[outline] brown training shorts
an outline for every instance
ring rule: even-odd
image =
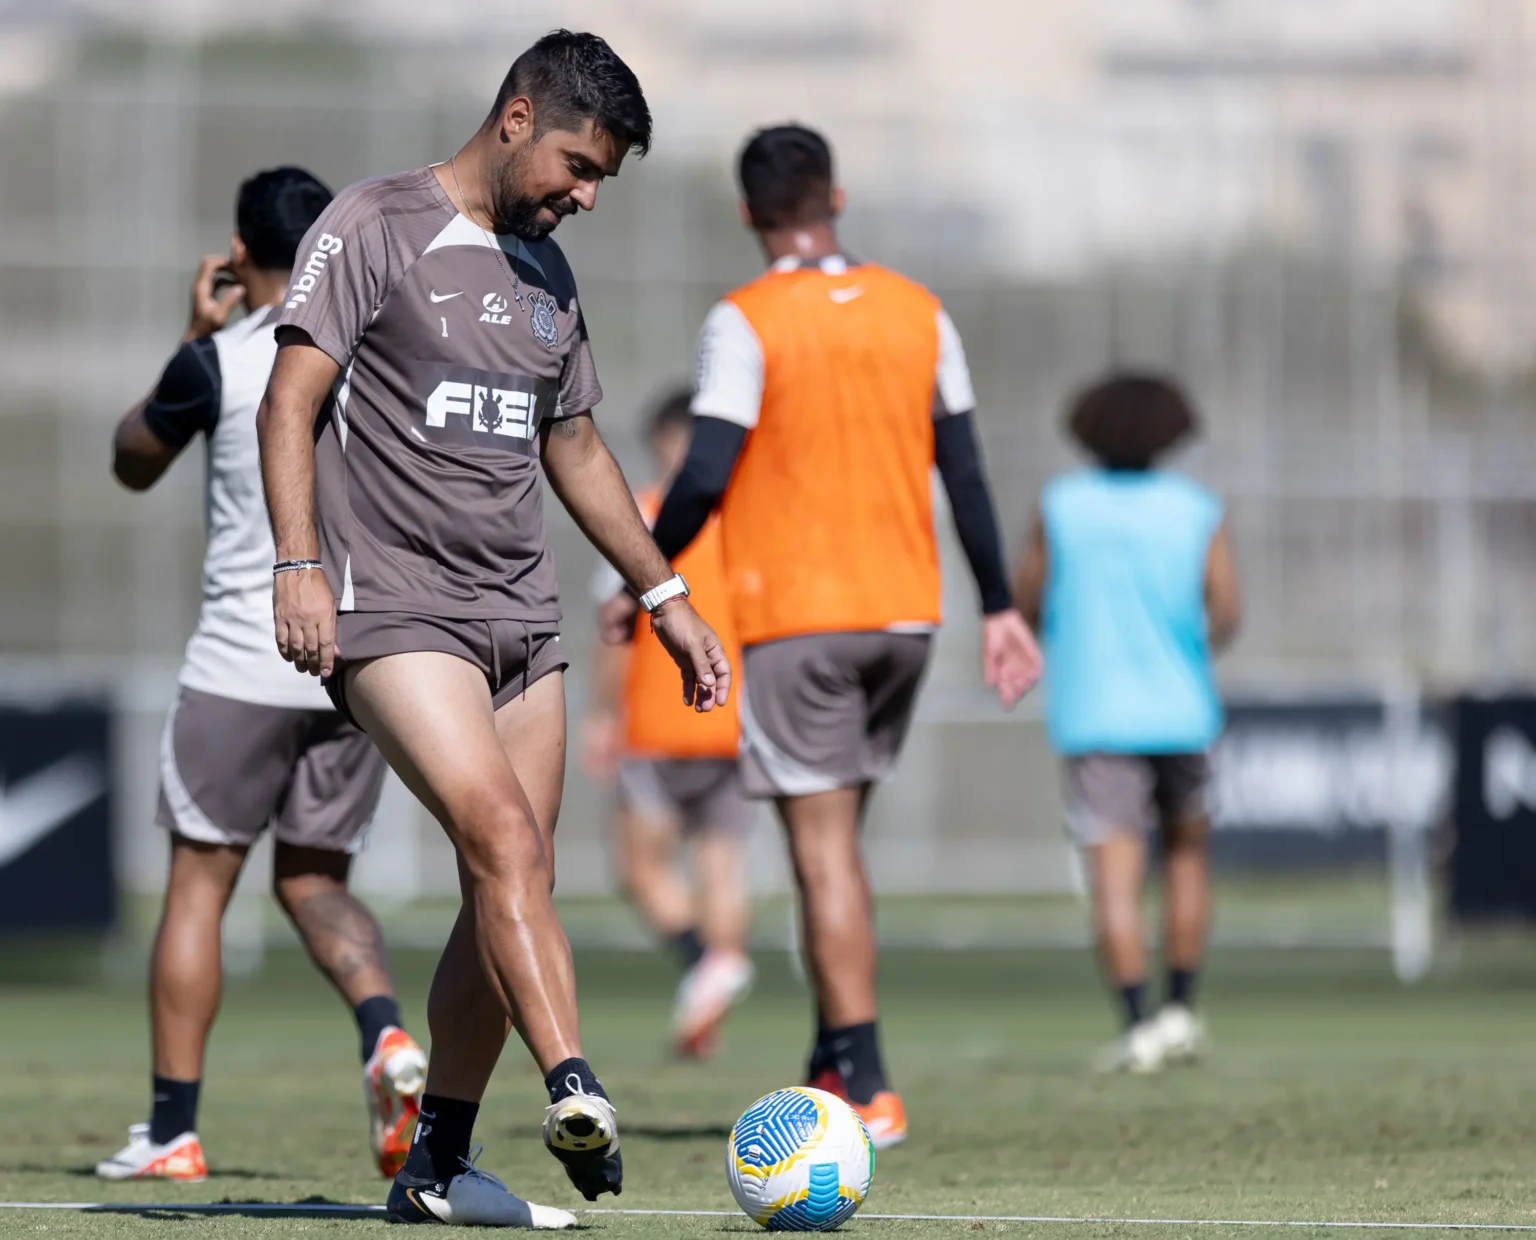
[[[243,702],[182,687],[166,721],[161,744],[161,781],[156,822],[179,835],[203,843],[249,847],[270,824],[277,840],[293,845],[342,852],[357,852],[376,811],[386,769],[382,756],[364,733],[332,711],[296,709]]]
[[[1100,844],[1116,833],[1146,833],[1160,822],[1179,823],[1200,819],[1207,815],[1210,772],[1208,756],[1202,752],[1175,754],[1141,755],[1113,753],[1092,753],[1068,757],[1065,762],[1065,796],[1068,826],[1078,844],[1085,847]]]
[[[679,759],[635,758],[625,758],[620,764],[617,782],[622,803],[635,816],[660,823],[675,824],[686,833],[722,832],[737,836],[748,832],[755,818],[756,808],[744,792],[739,762],[734,758],[702,757]]]
[[[879,781],[890,774],[905,739],[930,654],[930,633],[860,631],[797,636],[751,646],[743,650],[740,710],[743,749],[741,766],[747,794],[754,797],[798,796]]]
[[[447,619],[406,612],[349,612],[338,615],[336,644],[342,654],[324,685],[337,709],[351,720],[345,701],[347,671],[366,660],[403,653],[433,651],[454,655],[476,666],[486,678],[495,710],[523,693],[538,680],[569,665],[563,655],[557,623],[501,619],[483,620]]]

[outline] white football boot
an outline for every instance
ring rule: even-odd
[[[1142,1075],[1156,1073],[1163,1068],[1165,1061],[1163,1045],[1155,1020],[1145,1020],[1129,1028],[1121,1037],[1100,1053],[1095,1066],[1099,1072],[1107,1073],[1125,1071]]]
[[[99,1178],[116,1181],[135,1179],[168,1179],[191,1183],[204,1181],[209,1170],[196,1132],[183,1133],[164,1144],[157,1144],[150,1139],[150,1126],[147,1122],[130,1126],[128,1145],[111,1157],[98,1163],[94,1172]]]
[[[568,1211],[527,1202],[510,1192],[499,1178],[477,1169],[476,1162],[483,1147],[476,1145],[467,1159],[460,1160],[464,1170],[446,1184],[404,1185],[397,1179],[391,1189],[386,1206],[386,1220],[392,1223],[435,1223],[463,1226],[484,1226],[535,1229],[562,1229],[575,1226],[577,1217]]]
[[[1186,1005],[1169,1003],[1163,1006],[1153,1021],[1162,1049],[1164,1061],[1170,1064],[1194,1062],[1204,1057],[1210,1050],[1210,1041],[1202,1021]]]
[[[741,952],[713,950],[708,952],[684,976],[678,988],[673,1017],[673,1036],[675,1049],[679,1055],[690,1058],[706,1057],[715,1049],[719,1028],[730,1011],[746,997],[754,983],[755,971],[750,959]]]
[[[542,1130],[545,1145],[565,1168],[569,1179],[588,1201],[596,1201],[601,1193],[612,1192],[616,1197],[622,1190],[622,1161],[615,1109],[611,1102],[602,1096],[573,1092],[547,1108]],[[580,1084],[573,1073],[567,1084]]]

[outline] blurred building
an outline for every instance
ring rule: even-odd
[[[1530,184],[1536,161],[1528,51],[1536,0],[912,0],[777,0],[572,0],[488,6],[481,0],[331,0],[321,18],[307,0],[3,0],[0,15],[0,435],[0,655],[7,684],[60,676],[111,682],[145,720],[127,764],[152,786],[154,734],[196,606],[201,537],[198,466],[186,463],[150,496],[126,496],[106,476],[110,425],[153,381],[184,323],[185,284],[200,252],[223,249],[239,177],[275,162],[304,162],[334,184],[446,157],[475,124],[515,51],[553,24],[591,27],[606,34],[642,77],[657,114],[656,152],[603,189],[598,211],[560,231],[579,277],[608,397],[599,416],[627,463],[639,466],[636,407],[665,380],[688,372],[694,331],[711,301],[760,265],[732,203],[730,158],[750,127],[792,117],[824,127],[837,146],[850,196],[848,245],[931,283],[967,340],[1006,528],[1017,542],[1042,479],[1072,460],[1056,429],[1062,399],[1110,363],[1157,364],[1186,378],[1206,411],[1211,435],[1185,462],[1228,496],[1252,619],[1226,670],[1231,682],[1264,688],[1411,681],[1440,687],[1526,678],[1536,664],[1533,499]],[[881,812],[887,878],[957,885],[980,873],[1001,885],[1063,881],[1048,765],[999,761],[1019,743],[977,689],[971,588],[962,569],[948,574],[949,615],[905,791]],[[582,591],[593,553],[562,516],[553,525],[574,646],[591,639]],[[598,795],[574,782],[567,817],[595,862]],[[1011,781],[982,803],[978,773],[1007,768]],[[974,823],[938,849],[935,819]]]

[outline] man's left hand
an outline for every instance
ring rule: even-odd
[[[985,683],[996,690],[1004,709],[1011,709],[1039,680],[1043,670],[1043,658],[1031,631],[1017,610],[1011,609],[986,616],[983,622],[983,667]]]
[[[682,673],[684,702],[702,713],[725,705],[729,694],[732,671],[720,639],[698,614],[686,598],[675,598],[661,605],[651,616],[652,629]]]

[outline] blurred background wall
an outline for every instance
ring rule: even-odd
[[[689,371],[695,330],[713,299],[760,268],[734,209],[731,158],[751,127],[793,118],[821,127],[835,144],[849,198],[847,246],[923,280],[944,298],[967,344],[1001,516],[1016,550],[1042,480],[1073,461],[1058,431],[1063,399],[1108,364],[1150,364],[1178,373],[1197,395],[1210,434],[1182,463],[1225,494],[1249,602],[1247,630],[1223,671],[1233,691],[1269,694],[1411,686],[1433,692],[1523,680],[1536,661],[1532,562],[1533,242],[1536,98],[1528,63],[1536,0],[852,0],[578,0],[485,4],[475,0],[331,0],[322,16],[302,0],[0,0],[0,685],[11,696],[75,686],[109,693],[121,709],[117,748],[119,873],[129,891],[157,889],[165,863],[151,820],[159,726],[198,604],[202,466],[195,451],[149,496],[129,496],[106,473],[111,425],[153,382],[184,327],[186,288],[199,254],[225,248],[237,182],[255,168],[296,161],[333,185],[445,158],[472,132],[515,53],[555,24],[604,33],[641,76],[657,117],[655,152],[601,190],[598,210],[559,232],[577,273],[607,395],[598,419],[634,478],[646,472],[637,419],[648,397]],[[943,516],[948,623],[902,777],[876,809],[870,855],[886,889],[963,892],[1067,889],[1075,873],[1058,826],[1055,777],[1031,706],[1007,721],[978,687],[973,592]],[[360,872],[365,888],[403,900],[453,891],[451,857],[431,824],[396,785]],[[572,764],[562,828],[561,889],[607,891],[602,792]],[[553,502],[552,526],[576,663],[568,679],[573,721],[583,709],[592,551]],[[782,883],[777,841],[765,830],[755,845],[760,887]]]

